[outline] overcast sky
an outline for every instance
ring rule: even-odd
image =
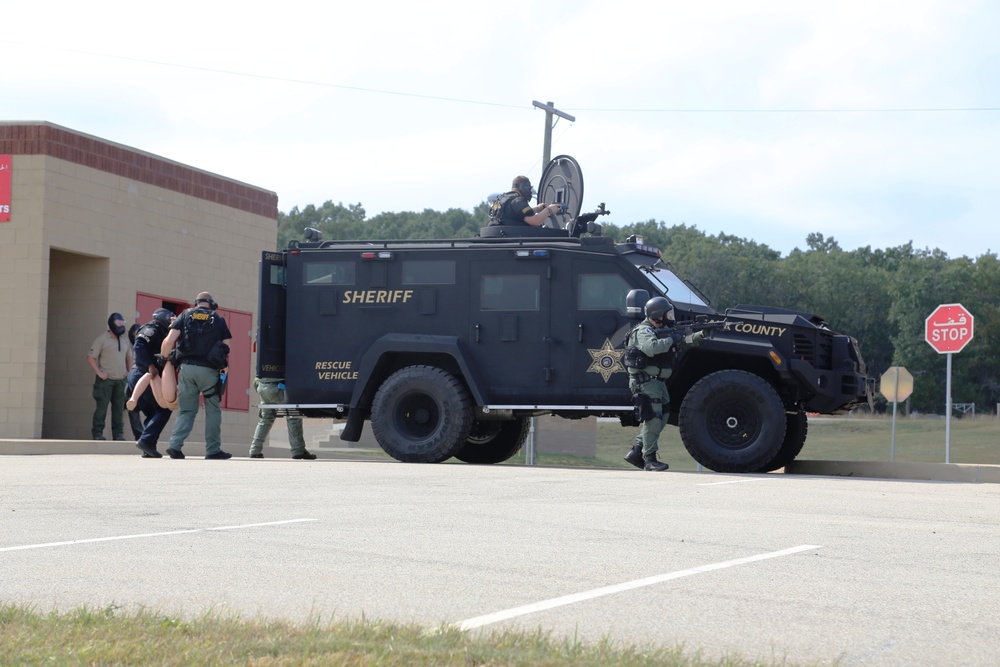
[[[536,183],[541,174],[545,114],[530,103],[551,101],[577,121],[559,120],[553,131],[553,153],[575,156],[584,174],[584,211],[605,202],[616,225],[653,220],[751,239],[786,254],[816,231],[848,248],[913,246],[973,257],[1000,250],[1000,4],[994,0],[801,0],[493,1],[239,2],[34,2],[4,3],[1,37],[0,120],[48,121],[274,191],[281,211],[325,202],[360,203],[370,217],[384,211],[471,209],[523,172]]]

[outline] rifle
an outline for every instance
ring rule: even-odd
[[[704,338],[712,338],[715,330],[724,328],[729,322],[723,321],[697,321],[656,330],[657,338],[661,338],[673,337],[676,343],[699,331],[705,332]]]
[[[594,236],[601,236],[603,227],[595,222],[599,216],[612,213],[605,208],[605,203],[601,202],[595,211],[578,215],[574,220],[570,221],[566,227],[569,232],[569,236],[575,238],[579,238],[583,232],[589,233]],[[559,213],[563,213],[562,208]]]

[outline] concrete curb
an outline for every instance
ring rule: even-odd
[[[786,474],[856,477],[863,478],[917,480],[970,483],[1000,483],[1000,466],[979,464],[957,464],[906,462],[796,460],[783,469]],[[0,439],[0,456],[7,455],[138,455],[139,451],[132,441],[22,440]],[[353,452],[349,449],[310,449],[322,459],[355,460],[375,460],[359,452]],[[291,457],[288,448],[264,447],[264,459],[281,459]],[[190,441],[184,445],[184,454],[195,457],[204,456],[204,442]],[[248,457],[249,444],[235,445],[225,444],[222,448],[237,457]],[[160,443],[159,450],[163,453],[166,441]]]
[[[0,439],[0,456],[9,455],[120,455],[137,456],[141,453],[133,441],[22,440]],[[321,459],[351,459],[370,460],[362,454],[353,456],[350,452],[309,449]],[[186,456],[203,457],[205,453],[205,443],[189,439],[184,445],[183,450]],[[291,456],[288,448],[266,446],[263,450],[265,459],[287,459]],[[223,450],[230,453],[235,457],[249,457],[249,444],[233,444],[223,443]],[[168,438],[162,438],[157,447],[160,454],[165,453]]]
[[[795,460],[784,469],[786,474],[838,476],[891,479],[923,480],[970,483],[1000,483],[1000,466],[976,464],[954,464],[915,462],[888,462],[868,461],[856,462]]]

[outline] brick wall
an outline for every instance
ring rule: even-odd
[[[268,218],[277,219],[277,194],[199,170],[124,146],[47,123],[33,124],[0,124],[0,154],[21,155],[46,155],[126,178]]]

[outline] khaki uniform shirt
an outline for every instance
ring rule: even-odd
[[[88,355],[96,360],[99,368],[108,375],[108,379],[117,380],[125,379],[128,373],[128,367],[131,355],[131,350],[127,336],[117,337],[106,331],[95,339],[89,351]]]

